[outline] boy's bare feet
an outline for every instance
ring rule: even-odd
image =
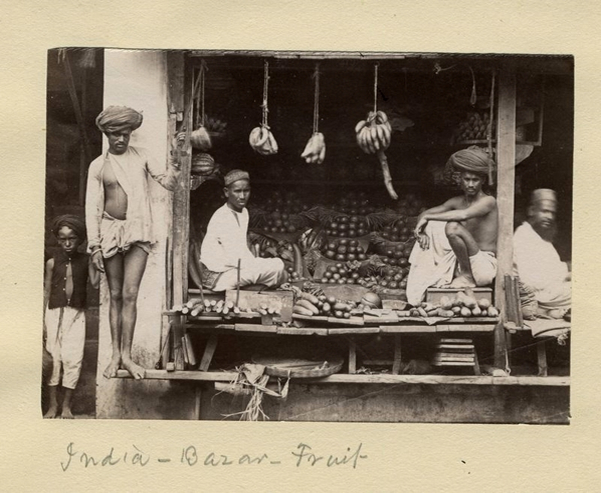
[[[128,358],[122,358],[122,367],[128,371],[132,376],[133,378],[137,380],[145,378],[145,369]]]
[[[46,413],[44,414],[43,418],[48,419],[55,419],[58,413],[57,406],[50,406]]]
[[[109,364],[106,368],[103,374],[105,378],[113,378],[117,376],[117,372],[119,368],[121,362],[121,358],[120,355],[114,355],[111,360]]]
[[[62,409],[61,418],[64,419],[74,419],[74,417],[70,408],[64,408]]]

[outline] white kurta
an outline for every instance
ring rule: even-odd
[[[210,271],[222,273],[213,288],[216,292],[234,288],[237,281],[237,270],[238,259],[240,259],[240,285],[261,284],[268,286],[277,286],[286,280],[285,265],[281,259],[269,259],[255,258],[250,251],[247,244],[247,236],[249,217],[246,207],[239,213],[231,209],[227,203],[215,211],[208,225],[206,234],[201,247],[201,261]]]
[[[528,222],[524,222],[516,230],[514,234],[514,272],[524,284],[532,289],[540,306],[548,309],[569,307],[571,303],[571,283],[565,280],[569,271],[566,263],[561,261],[559,255],[551,242],[544,240],[532,227]]]

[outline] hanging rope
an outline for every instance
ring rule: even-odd
[[[470,70],[472,77],[472,92],[470,98],[470,105],[475,106],[477,101],[476,82],[476,80],[474,72],[470,65],[468,67]]]
[[[319,108],[320,80],[319,63],[317,63],[314,74],[314,79],[315,83],[314,90],[314,102],[313,125],[313,132],[314,134],[318,132],[319,118]]]
[[[377,111],[377,100],[378,80],[378,67],[379,63],[376,63],[374,67],[374,113],[378,112]]]
[[[195,120],[196,126],[204,126],[205,122],[205,88],[206,72],[209,70],[204,59],[200,61],[201,63],[199,74],[198,87],[198,93],[194,95],[197,102],[196,109],[196,116]]]
[[[268,92],[269,70],[269,65],[268,61],[264,61],[264,79],[263,92],[262,115],[262,126],[269,128],[268,125]]]
[[[491,80],[490,103],[490,114],[487,132],[488,152],[491,159],[493,159],[492,132],[493,121],[494,117],[494,108],[495,86],[496,72],[497,71],[493,70]],[[489,186],[493,186],[492,166],[492,162],[493,161],[489,161],[488,172],[488,182]]]

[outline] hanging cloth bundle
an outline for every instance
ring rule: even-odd
[[[210,136],[205,124],[205,85],[206,73],[208,70],[205,61],[201,59],[201,65],[197,81],[194,85],[192,100],[196,100],[196,106],[195,125],[197,127],[190,135],[190,141],[192,146],[196,149],[206,152],[212,148],[212,144]]]
[[[376,154],[381,165],[384,179],[384,183],[389,194],[393,200],[397,200],[398,196],[393,186],[388,163],[387,158],[384,152],[389,147],[391,140],[392,128],[387,115],[382,111],[378,111],[377,106],[378,82],[378,63],[376,63],[374,69],[374,109],[368,113],[366,120],[362,120],[355,126],[356,140],[360,148],[367,154]]]
[[[278,145],[273,135],[270,130],[268,123],[268,92],[269,70],[269,65],[268,61],[264,61],[264,68],[263,98],[262,107],[262,121],[260,126],[253,129],[249,136],[249,142],[252,148],[261,155],[272,155],[278,153]]]
[[[317,63],[313,77],[314,81],[314,99],[313,122],[313,128],[312,135],[307,144],[301,156],[307,164],[322,164],[325,159],[326,149],[324,135],[318,131],[319,117],[319,95],[320,89],[319,84],[320,80],[319,63]]]

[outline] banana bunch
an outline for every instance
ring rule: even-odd
[[[262,155],[272,155],[278,153],[278,145],[272,133],[267,125],[262,125],[253,129],[250,134],[249,139],[250,146],[257,152]]]
[[[208,131],[208,132],[216,134],[222,134],[226,131],[227,123],[220,120],[216,118],[208,117],[208,115],[205,119],[205,125]]]
[[[305,160],[307,164],[322,164],[325,159],[326,149],[325,141],[324,136],[321,132],[315,132],[311,137],[308,142],[301,156]]]
[[[362,120],[355,126],[356,140],[360,148],[367,154],[375,154],[379,151],[384,151],[389,147],[391,140],[392,127],[385,112],[381,111],[370,111],[366,120]]]

